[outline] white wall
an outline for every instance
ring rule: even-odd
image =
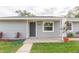
[[[60,21],[52,21],[50,22],[54,22],[54,32],[43,32],[43,21],[41,21],[39,25],[39,22],[37,22],[37,37],[54,37],[52,38],[61,37],[62,36],[60,31],[61,31],[60,25]]]
[[[27,22],[25,21],[0,21],[0,32],[3,32],[4,33],[4,37],[13,37],[16,32],[20,32],[21,34],[21,38],[26,38],[27,33],[25,32],[27,31],[26,26]]]
[[[73,22],[73,31],[74,33],[79,32],[79,22]]]

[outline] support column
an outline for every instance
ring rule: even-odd
[[[30,37],[29,36],[29,22],[27,20],[26,25],[26,38]]]
[[[65,38],[66,35],[66,31],[65,33],[63,29],[65,26],[65,22],[68,20],[66,18],[62,19],[62,41],[64,36]]]

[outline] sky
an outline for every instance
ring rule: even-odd
[[[16,16],[19,14],[15,13],[15,11],[20,9],[21,10],[26,10],[36,15],[41,16],[59,16],[66,15],[68,11],[76,6],[79,6],[79,0],[0,0],[0,17],[11,16]]]

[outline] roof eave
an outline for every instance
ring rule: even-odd
[[[0,18],[0,20],[61,20],[63,18],[55,18],[51,17],[53,18]]]

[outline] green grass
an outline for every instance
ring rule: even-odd
[[[34,43],[31,50],[32,53],[78,53],[79,51],[79,42],[71,41],[73,42],[63,43],[64,42],[60,43]]]
[[[24,41],[21,40],[18,40],[14,41],[8,41],[10,42],[6,41],[7,42],[3,41],[0,41],[0,53],[7,53],[16,52],[18,48],[20,48],[22,46],[22,42]]]

